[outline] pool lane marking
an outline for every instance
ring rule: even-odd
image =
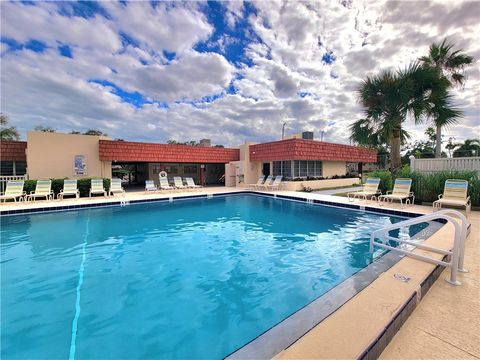
[[[87,241],[89,234],[89,227],[90,217],[88,215],[86,225],[86,230],[83,241],[82,248],[82,257],[78,273],[78,281],[76,289],[75,315],[72,322],[71,339],[70,349],[69,356],[69,360],[74,360],[76,351],[76,340],[78,328],[78,320],[80,315],[81,309],[80,305],[81,293],[81,288],[83,283],[86,257],[86,251]]]

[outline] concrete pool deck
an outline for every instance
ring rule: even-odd
[[[289,347],[277,355],[277,359],[330,359],[377,358],[383,348],[387,346],[380,356],[385,359],[409,359],[418,358],[427,359],[480,358],[480,277],[479,250],[480,216],[479,212],[470,212],[469,219],[472,225],[471,232],[466,245],[465,266],[471,272],[459,275],[462,286],[453,286],[442,280],[449,275],[449,270],[444,270],[426,295],[422,290],[426,279],[435,269],[434,265],[409,258],[404,258],[377,278],[374,282],[355,296],[322,322],[318,324]],[[214,187],[196,191],[147,194],[140,192],[128,192],[125,197],[103,198],[55,201],[38,201],[34,203],[0,204],[0,211],[88,204],[125,200],[141,200],[205,194],[231,193],[247,190],[240,188]],[[425,242],[446,249],[450,248],[453,242],[453,225],[447,224]],[[407,321],[408,314],[401,314],[406,322],[396,335],[398,328],[389,330],[393,338],[388,347],[384,336],[379,338],[386,327],[406,306],[413,312]],[[276,194],[343,203],[349,203],[346,198],[317,194],[286,191],[275,191]],[[406,208],[407,212],[432,213],[432,207],[414,205]],[[410,277],[410,281],[406,283],[395,279],[394,274],[401,274]],[[403,210],[398,203],[382,206],[387,209]],[[373,352],[371,344],[384,341],[384,345]],[[360,201],[354,203],[376,207],[375,203]],[[417,301],[424,297],[423,301],[417,305]],[[370,352],[364,352],[370,348]]]

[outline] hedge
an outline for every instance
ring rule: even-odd
[[[80,197],[88,197],[92,178],[83,178],[77,180],[77,185],[80,192]],[[55,198],[59,192],[63,189],[63,184],[65,179],[51,179],[52,183],[52,189],[54,193]],[[25,180],[24,190],[28,194],[35,191],[36,184],[37,180]],[[110,183],[110,179],[104,177],[103,182],[106,191],[109,192]]]
[[[445,181],[448,179],[457,179],[469,181],[468,194],[471,198],[471,202],[473,206],[480,206],[480,179],[477,171],[446,171],[431,173],[427,173],[411,172],[410,167],[406,166],[399,171],[395,177],[388,171],[374,171],[368,174],[368,177],[377,177],[381,179],[380,184],[380,188],[384,194],[387,190],[392,190],[395,178],[412,178],[412,190],[415,195],[415,202],[418,203],[426,202],[431,203],[438,199],[438,194],[443,194]]]

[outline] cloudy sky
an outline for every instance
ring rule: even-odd
[[[326,0],[311,2],[232,2],[218,3],[192,2],[100,2],[96,3],[54,2],[1,2],[1,110],[23,134],[37,125],[49,126],[61,131],[100,129],[112,137],[138,141],[195,140],[206,137],[218,144],[237,145],[245,140],[266,141],[279,139],[283,121],[288,120],[287,134],[312,129],[318,136],[322,130],[326,141],[349,143],[347,126],[363,114],[356,101],[355,90],[361,79],[382,69],[403,67],[427,52],[430,44],[448,37],[469,54],[480,60],[480,2],[387,1]],[[480,135],[480,75],[478,62],[467,71],[468,80],[465,87],[455,92],[457,105],[464,109],[466,116],[460,125],[448,129],[445,134],[461,140]],[[415,127],[409,122],[406,126],[418,139],[426,127]]]

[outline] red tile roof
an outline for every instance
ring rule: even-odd
[[[253,145],[250,146],[250,161],[268,161],[291,160],[320,160],[335,161],[358,162],[377,162],[377,155],[375,150],[359,147],[311,140],[297,139],[288,139],[279,141]]]
[[[27,142],[19,141],[5,141],[1,140],[0,143],[0,161],[26,161],[26,154]]]
[[[99,159],[103,161],[120,161],[143,162],[181,162],[204,163],[227,163],[231,161],[238,161],[240,157],[239,149],[214,147],[208,147],[177,145],[148,143],[121,141],[99,140]]]

